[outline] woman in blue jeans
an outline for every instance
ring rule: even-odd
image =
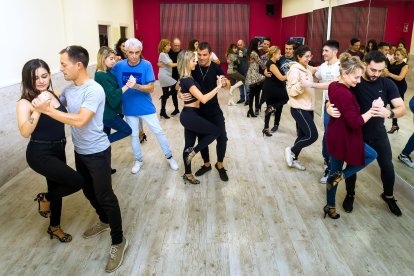
[[[413,133],[407,142],[407,143],[402,151],[402,152],[398,157],[399,160],[406,165],[411,168],[414,168],[414,163],[411,158],[410,155],[414,150],[414,133]],[[409,105],[410,109],[414,114],[414,97],[410,100]]]
[[[376,159],[377,155],[376,151],[363,142],[362,127],[373,115],[371,109],[364,114],[360,114],[360,107],[354,95],[349,88],[354,87],[361,81],[361,77],[364,71],[364,66],[359,57],[354,57],[347,53],[340,54],[340,79],[336,82],[332,82],[329,86],[328,91],[330,103],[335,105],[341,113],[340,118],[330,118],[328,125],[326,140],[327,147],[330,157],[329,167],[330,171],[327,181],[327,204],[324,208],[324,214],[333,219],[337,219],[341,216],[336,212],[335,200],[337,185],[342,179],[346,179],[361,170],[374,160]],[[373,100],[372,107],[383,106],[382,99]],[[342,172],[344,162],[348,163],[346,167]]]
[[[132,134],[132,131],[129,125],[123,120],[122,109],[122,95],[129,87],[129,82],[121,88],[119,86],[115,76],[111,74],[109,70],[113,67],[116,62],[116,53],[109,47],[104,46],[99,49],[97,57],[97,64],[95,76],[95,81],[103,87],[106,97],[103,120],[104,126],[104,131],[108,136],[110,143],[120,140]],[[116,172],[116,169],[111,169],[112,174]],[[111,134],[111,129],[117,130]]]

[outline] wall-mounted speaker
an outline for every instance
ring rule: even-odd
[[[271,16],[275,15],[274,14],[274,4],[267,4],[266,7],[266,15]]]

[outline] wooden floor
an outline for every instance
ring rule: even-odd
[[[113,166],[118,171],[113,177],[113,186],[120,203],[125,234],[130,243],[123,265],[113,274],[120,275],[414,275],[414,204],[405,194],[395,193],[403,213],[402,218],[392,215],[380,197],[382,186],[378,176],[365,172],[358,174],[357,194],[353,212],[349,214],[344,212],[341,206],[345,194],[343,184],[339,187],[337,197],[340,220],[324,219],[322,209],[325,204],[325,186],[318,183],[322,170],[321,139],[303,151],[300,158],[306,167],[306,172],[287,168],[283,155],[284,147],[292,145],[294,138],[294,123],[286,107],[283,112],[280,130],[272,138],[262,137],[263,113],[257,118],[246,118],[247,107],[243,106],[227,107],[225,94],[221,91],[219,96],[225,116],[229,141],[224,163],[230,178],[230,182],[221,182],[215,169],[200,178],[201,185],[184,185],[181,152],[184,144],[183,133],[178,117],[161,121],[175,156],[181,167],[179,171],[171,171],[155,138],[147,129],[148,141],[143,144],[144,166],[136,176],[130,173],[133,160],[129,139],[113,143]],[[0,275],[103,275],[110,243],[109,232],[88,240],[82,238],[83,231],[97,220],[97,216],[81,192],[64,199],[62,227],[75,238],[68,245],[50,239],[46,233],[48,221],[37,214],[34,195],[45,190],[45,179],[27,168],[0,188]],[[67,147],[70,164],[73,165],[73,146],[69,142]],[[202,164],[201,157],[195,156],[193,164],[194,171]],[[213,165],[216,160],[215,145],[210,150]],[[159,87],[153,98],[159,108]],[[314,119],[320,129],[321,121],[318,117]],[[171,99],[167,111],[172,112]]]

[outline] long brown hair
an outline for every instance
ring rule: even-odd
[[[37,97],[41,93],[36,88],[36,70],[39,68],[44,68],[50,76],[50,69],[47,63],[40,59],[32,59],[27,62],[23,67],[22,72],[21,95],[21,99],[25,99],[31,102],[31,101]],[[52,83],[51,80],[47,89],[46,90],[53,91]]]

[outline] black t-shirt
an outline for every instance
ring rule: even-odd
[[[367,81],[361,77],[361,82],[355,87],[350,88],[356,97],[357,101],[360,106],[360,110],[361,114],[367,112],[372,106],[372,102],[380,97],[383,101],[385,105],[388,105],[392,99],[400,97],[399,92],[396,86],[392,81],[388,79],[380,76],[377,80],[373,81]],[[364,139],[377,139],[382,138],[387,135],[386,130],[384,124],[384,118],[378,117],[373,117],[367,121],[362,128],[363,132]]]
[[[200,91],[204,94],[206,94],[216,88],[217,84],[217,76],[224,75],[224,71],[222,70],[221,66],[215,63],[211,62],[209,66],[205,67],[201,66],[198,64],[196,65],[195,70],[192,71],[192,75],[194,79],[201,87]],[[206,114],[210,113],[213,114],[222,112],[219,105],[218,101],[217,94],[205,104],[200,103],[200,112]]]
[[[178,55],[181,51],[179,52],[175,52],[171,49],[168,53],[168,54],[171,59],[173,63],[177,63]],[[172,78],[173,78],[178,81],[179,77],[179,75],[177,67],[172,67]]]
[[[200,91],[200,86],[193,78],[189,77],[184,77],[180,79],[180,83],[181,93],[184,94],[190,94],[190,95],[192,98],[188,101],[184,101],[184,104],[188,104],[197,101],[197,97],[196,99],[192,94],[191,95],[190,88],[195,85]]]

